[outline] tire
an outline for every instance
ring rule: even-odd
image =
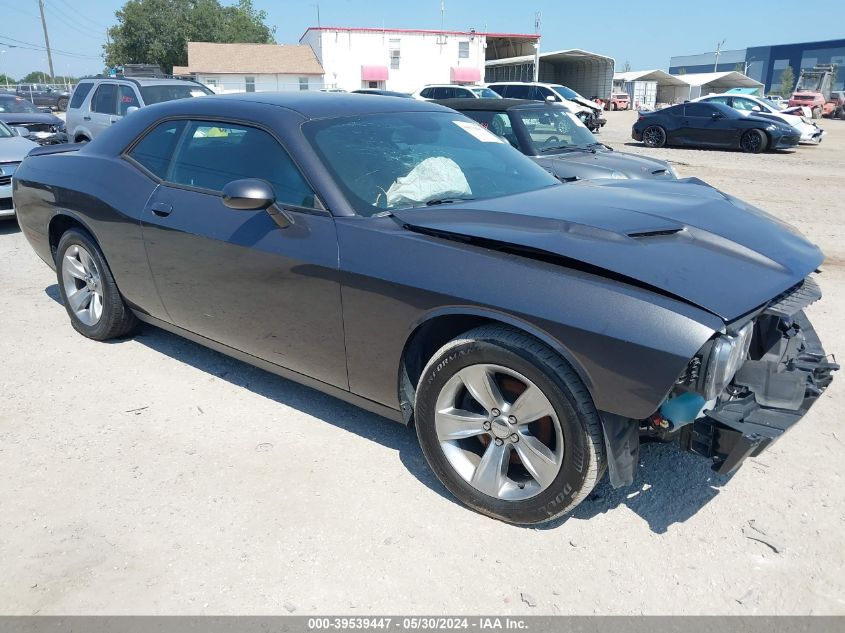
[[[79,136],[74,139],[75,144],[76,143],[86,143],[90,142],[90,139],[85,136]]]
[[[743,152],[756,154],[765,151],[768,144],[768,140],[766,134],[762,131],[758,129],[751,129],[744,133],[740,140],[740,147]]]
[[[66,98],[60,98],[57,102],[57,106],[60,111],[66,111],[68,106],[68,99]]]
[[[465,505],[481,513],[513,524],[534,524],[549,521],[568,512],[584,500],[602,476],[606,465],[600,418],[588,392],[571,366],[546,345],[508,326],[488,325],[471,330],[447,343],[428,362],[418,384],[415,409],[416,430],[424,456],[442,484]],[[519,396],[531,389],[531,399],[519,405]],[[459,411],[465,417],[449,416],[448,410]],[[524,412],[529,423],[514,418]],[[476,400],[467,384],[480,396]],[[488,391],[479,386],[494,385]]]
[[[56,252],[56,271],[61,298],[74,328],[85,337],[100,341],[124,336],[132,332],[138,325],[138,320],[123,300],[101,251],[93,239],[87,232],[71,228],[61,236]]]
[[[643,142],[647,147],[656,148],[664,147],[666,144],[667,137],[665,129],[658,125],[652,125],[645,129],[642,136]]]
[[[617,105],[615,103],[611,103],[610,111],[616,111],[617,109]]]
[[[821,118],[821,114],[822,112],[821,108],[815,107],[817,108],[812,109],[812,119],[817,119]]]

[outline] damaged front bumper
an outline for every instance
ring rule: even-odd
[[[735,397],[722,401],[680,431],[680,442],[683,449],[714,460],[713,468],[723,475],[736,470],[746,458],[758,455],[767,448],[803,417],[831,382],[832,373],[840,367],[826,354],[816,333],[803,311],[788,316],[771,309],[758,318],[757,341],[765,350],[756,360],[747,360],[736,374],[732,387],[736,393]]]

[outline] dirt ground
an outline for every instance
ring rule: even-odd
[[[583,614],[845,614],[845,480],[845,375],[839,377],[809,415],[783,440],[729,478],[714,475],[705,461],[668,445],[645,445],[634,486],[614,491],[605,480],[569,519],[538,530],[514,527],[474,514],[456,503],[429,472],[412,433],[398,425],[153,328],[145,327],[136,338],[105,345],[87,340],[73,332],[58,299],[55,275],[36,257],[12,221],[0,225],[0,610],[4,614],[191,614],[440,613]],[[609,124],[600,137],[618,149],[664,157],[675,162],[682,176],[697,176],[796,225],[824,248],[829,259],[820,280],[826,297],[809,311],[828,351],[845,353],[845,211],[842,207],[845,121],[824,121],[830,135],[820,146],[762,156],[629,146],[633,113],[608,113]]]

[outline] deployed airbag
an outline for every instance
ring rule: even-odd
[[[464,174],[458,165],[451,159],[444,157],[434,157],[423,160],[405,176],[400,177],[392,184],[386,193],[387,208],[417,204],[436,199],[449,198],[464,198],[472,196],[472,192]]]

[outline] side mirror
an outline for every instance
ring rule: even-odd
[[[227,207],[238,210],[253,210],[266,209],[275,202],[275,196],[272,186],[266,181],[259,179],[241,179],[230,182],[222,189],[223,202]]]
[[[125,115],[128,115],[140,109],[136,106],[128,106],[126,110]]]
[[[18,136],[25,138],[29,138],[30,132],[26,127],[12,127],[12,131]]]
[[[545,101],[550,103],[554,103],[558,100],[552,95],[550,95],[545,98]]]
[[[752,111],[757,112],[761,112],[762,110],[760,106],[756,105],[755,104],[752,108]]]

